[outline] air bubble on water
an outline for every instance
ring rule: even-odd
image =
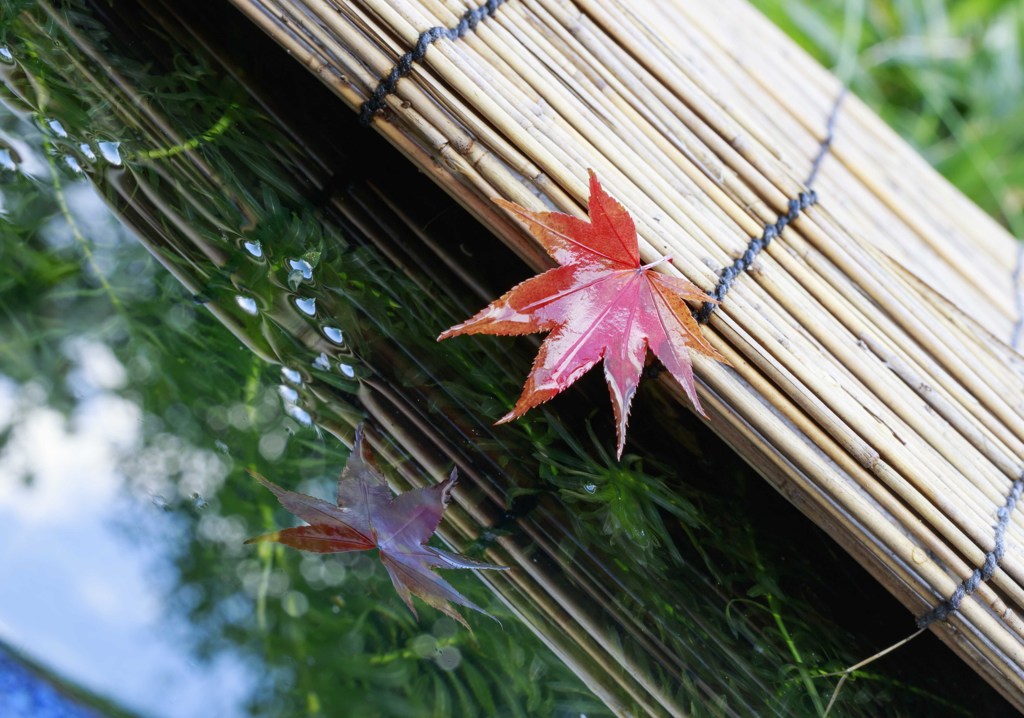
[[[123,166],[123,161],[120,152],[120,142],[110,141],[98,141],[97,146],[101,155],[108,164],[115,166]]]
[[[80,174],[85,173],[81,165],[75,157],[68,155],[64,155],[63,159],[66,166],[76,173]]]
[[[308,610],[309,606],[309,602],[305,594],[295,590],[288,590],[282,598],[282,607],[285,613],[294,618],[302,617]]]
[[[17,170],[17,163],[10,149],[6,148],[0,148],[0,169],[2,169],[13,172]]]
[[[351,365],[343,363],[339,363],[339,369],[346,377],[350,378],[355,378],[355,370]]]
[[[313,366],[318,369],[325,371],[330,371],[330,362],[325,352],[321,352],[317,358],[313,362]]]
[[[297,406],[292,406],[287,409],[287,413],[298,422],[306,426],[312,426],[312,419],[309,413]]]
[[[297,370],[287,367],[282,367],[281,372],[283,377],[289,382],[296,385],[302,385],[302,376]]]
[[[60,138],[67,138],[68,134],[60,121],[56,119],[51,119],[46,121],[46,125],[54,135]]]
[[[328,586],[335,587],[339,586],[345,582],[348,570],[345,565],[336,560],[325,560],[323,568],[323,580]]]
[[[300,259],[296,260],[288,260],[288,263],[293,272],[297,272],[303,279],[308,280],[312,279],[312,272],[313,268],[311,264],[304,259]]]
[[[7,64],[14,64],[14,57],[12,53],[8,47],[4,46],[0,46],[0,61],[1,61]]]
[[[278,389],[283,400],[288,403],[296,403],[299,397],[298,392],[292,387],[284,385],[280,385]]]
[[[445,646],[438,651],[434,658],[435,662],[442,670],[449,671],[455,670],[461,663],[462,658],[461,653],[457,647],[453,646]]]
[[[596,493],[598,488],[596,484],[592,483],[586,483],[583,487],[586,492],[590,494]]]
[[[91,162],[95,162],[97,158],[96,155],[90,146],[86,143],[82,143],[78,146],[83,155]]]
[[[301,311],[309,316],[315,316],[316,312],[316,302],[315,298],[295,298],[295,304]]]
[[[263,257],[263,251],[261,243],[258,241],[245,241],[243,245],[247,252],[254,257],[259,258]]]
[[[282,431],[263,433],[258,443],[258,448],[261,455],[269,461],[277,460],[284,452],[287,446],[288,438],[288,434]]]
[[[258,311],[258,307],[256,302],[253,298],[240,295],[235,296],[236,302],[241,309],[247,313],[253,316],[257,315]]]
[[[422,658],[432,657],[437,651],[437,641],[435,637],[429,634],[420,634],[410,642],[410,647],[413,653]]]
[[[324,335],[331,341],[337,344],[343,344],[344,340],[342,331],[338,328],[334,327],[324,327],[323,330]]]

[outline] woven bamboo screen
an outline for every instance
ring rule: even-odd
[[[815,179],[817,197],[737,279],[705,330],[712,343],[731,361],[732,368],[694,358],[700,389],[712,426],[801,509],[829,532],[920,618],[936,607],[948,617],[929,626],[1017,705],[1024,708],[1024,555],[1024,520],[1012,509],[1020,491],[1024,446],[1024,364],[1008,343],[1016,325],[1013,238],[948,184],[854,97],[837,106],[832,146]],[[456,0],[234,0],[238,6],[430,175],[538,269],[550,266],[542,250],[490,201],[499,195],[531,208],[585,213],[589,167],[637,220],[643,261],[673,256],[666,268],[711,291],[726,268],[801,195],[822,145],[841,84],[742,1],[495,0],[481,7]],[[364,104],[376,92],[382,111]],[[965,598],[949,602],[959,585]]]

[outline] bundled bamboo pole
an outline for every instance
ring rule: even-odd
[[[517,569],[489,578],[496,594],[613,710],[622,715],[683,715],[685,700],[660,677],[680,675],[689,669],[667,625],[621,609],[624,603],[642,606],[607,560],[590,549],[568,560],[563,547],[577,540],[568,532],[564,506],[549,502],[516,521],[520,536],[503,538],[494,558]],[[138,85],[118,72],[90,39],[48,2],[40,2],[41,18],[26,11],[19,22],[36,39],[57,31],[64,42],[59,54],[90,94],[106,103],[113,119],[134,130],[139,151],[128,163],[129,169],[94,175],[125,223],[137,230],[139,239],[190,292],[200,297],[233,256],[221,234],[230,230],[228,216],[247,220],[259,216],[260,209],[233,189],[232,180],[196,152],[163,152],[140,173],[135,163],[160,148],[188,146],[188,139],[156,105],[143,101]],[[440,427],[424,420],[421,404],[443,405],[444,401],[415,402],[406,388],[386,381],[381,371],[360,396],[361,408],[353,409],[344,395],[310,381],[305,387],[318,423],[348,443],[364,410],[401,442],[417,462],[402,462],[393,486],[401,492],[431,482],[423,467],[437,476],[447,474],[452,461],[460,465],[463,485],[490,499],[448,509],[440,534],[456,548],[470,543],[504,511],[505,485],[494,486],[493,477],[509,473],[497,466],[482,472]],[[231,301],[208,300],[206,307],[244,344],[265,360],[292,367],[309,365],[307,352],[337,354],[340,350],[315,331],[284,294],[278,290],[264,315],[296,342],[280,341]],[[709,684],[699,671],[688,670],[695,692],[709,703],[726,702],[719,715],[739,715],[759,709],[756,699],[773,689],[759,678],[747,656],[729,656],[731,669],[747,680]],[[362,189],[355,203],[331,197],[330,208],[382,246],[387,224],[397,222],[404,235],[419,231],[379,194]],[[303,143],[295,134],[278,148],[303,186],[323,187],[331,172],[318,158],[294,150]],[[146,9],[162,32],[170,36],[182,31],[170,18],[175,9]],[[735,614],[729,628],[743,635],[757,632],[748,619]],[[709,602],[718,614],[726,613],[730,597],[716,594]],[[379,436],[370,436],[381,455],[398,458]],[[390,356],[383,363],[393,370],[401,356]],[[707,616],[679,612],[697,624]],[[323,308],[332,317],[332,299],[324,297]],[[710,642],[700,647],[703,652],[723,650]]]
[[[855,98],[847,98],[838,115],[833,146],[815,186],[821,201],[801,215],[735,284],[711,320],[707,336],[733,368],[694,358],[713,426],[786,494],[868,567],[917,616],[937,606],[995,550],[997,514],[1022,471],[1024,386],[1020,358],[1004,344],[1018,320],[1012,276],[1016,249],[1013,238],[947,184]],[[705,289],[802,190],[840,84],[741,0],[714,3],[510,0],[489,11],[465,34],[435,38],[384,99],[387,108],[372,123],[537,268],[548,266],[542,252],[488,202],[499,195],[529,207],[582,214],[586,204],[586,170],[592,167],[636,219],[644,261],[671,254],[676,271]],[[238,6],[357,109],[430,27],[453,28],[477,6],[454,0],[359,0],[337,4],[326,0],[234,0]],[[1024,707],[1024,555],[1024,521],[1014,512],[1005,523],[1005,550],[998,570],[934,630],[1019,707]]]

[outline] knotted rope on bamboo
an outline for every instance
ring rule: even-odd
[[[360,110],[360,122],[365,125],[370,124],[375,114],[384,108],[386,97],[395,91],[398,81],[410,73],[414,63],[422,59],[431,44],[442,38],[454,41],[461,38],[476,27],[482,20],[493,15],[504,0],[489,0],[485,4],[465,13],[457,24],[451,28],[440,26],[431,28],[420,34],[413,49],[401,56],[387,76],[379,82],[368,100],[363,103]]]
[[[709,320],[716,306],[725,296],[738,276],[749,268],[759,253],[768,246],[775,237],[779,236],[785,227],[799,216],[800,212],[816,203],[818,198],[815,190],[799,193],[797,198],[789,201],[787,213],[778,217],[775,223],[765,225],[761,236],[752,238],[743,254],[722,271],[716,287],[708,294],[715,302],[705,302],[696,316],[698,322],[705,323]]]
[[[950,597],[917,619],[917,627],[924,628],[937,621],[944,620],[958,610],[964,598],[973,594],[982,583],[990,579],[995,572],[1005,553],[1005,536],[1010,517],[1024,490],[1024,473],[1012,485],[1004,505],[997,511],[997,522],[995,526],[995,535],[994,548],[985,554],[985,559],[981,568],[975,569],[970,576],[958,585]]]
[[[808,189],[789,201],[787,213],[778,217],[775,222],[764,225],[761,236],[752,238],[743,254],[721,272],[717,285],[709,294],[717,302],[721,302],[738,277],[751,266],[757,255],[779,236],[785,227],[797,219],[800,213],[818,201],[818,195],[812,188],[822,163],[829,152],[833,141],[835,125],[839,109],[846,92],[845,87],[836,99],[827,122],[825,136],[820,143],[805,184]],[[986,553],[984,563],[957,586],[949,597],[916,619],[918,627],[922,629],[937,621],[945,620],[958,610],[964,598],[974,593],[980,585],[992,578],[1005,553],[1005,536],[1011,516],[1024,491],[1024,473],[1011,486],[1004,504],[997,512],[993,550]],[[698,322],[707,323],[716,307],[717,303],[705,302],[695,315]],[[1018,321],[1014,328],[1013,345],[1019,341],[1020,328],[1024,321],[1024,310],[1018,294]],[[1018,251],[1018,264],[1014,271],[1015,281],[1019,276],[1024,266],[1024,246]]]
[[[705,302],[695,315],[698,322],[705,323],[709,320],[718,303],[722,301],[737,278],[752,265],[758,254],[766,248],[774,238],[778,237],[786,226],[796,220],[802,211],[817,203],[818,195],[812,188],[822,163],[829,152],[834,138],[835,124],[839,110],[846,93],[845,87],[836,98],[827,121],[825,137],[821,141],[805,184],[807,190],[788,202],[788,213],[778,216],[775,222],[764,225],[762,235],[752,238],[743,254],[721,272],[717,285],[709,294],[715,302]]]
[[[829,152],[832,144],[836,120],[846,89],[837,96],[827,122],[825,136],[821,141],[805,184],[806,190],[788,201],[787,213],[778,216],[774,222],[765,224],[760,236],[751,238],[744,252],[721,272],[716,287],[708,294],[717,302],[721,302],[736,281],[753,263],[760,253],[809,207],[817,203],[819,197],[813,187],[822,162]],[[465,13],[454,27],[436,26],[420,34],[413,49],[401,56],[386,77],[380,80],[368,99],[360,107],[360,122],[369,125],[377,113],[385,107],[386,98],[395,92],[399,80],[411,73],[414,64],[424,58],[430,45],[440,39],[458,40],[477,27],[481,21],[493,15],[504,0],[490,0],[482,5]],[[1024,474],[1013,483],[1003,507],[997,512],[998,521],[995,527],[995,547],[985,555],[984,564],[957,586],[951,596],[917,619],[919,627],[925,627],[938,620],[943,620],[958,610],[964,598],[970,595],[994,574],[1005,552],[1005,535],[1010,516],[1024,491]],[[706,301],[694,315],[700,323],[707,323],[718,304]]]

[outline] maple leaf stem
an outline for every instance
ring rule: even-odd
[[[639,268],[640,271],[648,270],[662,263],[667,261],[672,262],[672,256],[663,256],[655,261],[648,264],[644,265]]]

